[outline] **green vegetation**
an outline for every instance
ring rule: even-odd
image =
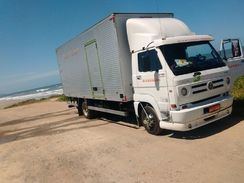
[[[244,77],[240,77],[239,79],[235,81],[234,86],[231,92],[231,95],[234,97],[233,110],[232,114],[239,116],[244,116]]]
[[[31,99],[17,103],[6,107],[3,109],[13,108],[14,107],[26,105],[34,103],[41,102],[46,100],[48,99],[45,98],[41,99]]]
[[[231,92],[231,94],[234,98],[233,109],[233,114],[239,116],[244,116],[244,77],[240,77],[239,79],[235,81],[233,88]]]
[[[233,88],[231,92],[231,95],[235,98],[233,99],[237,101],[244,100],[244,76],[241,77],[237,80],[235,82]]]
[[[68,101],[68,97],[67,97],[64,95],[60,95],[59,97],[58,95],[57,101],[63,102],[64,101]]]

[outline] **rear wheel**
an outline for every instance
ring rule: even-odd
[[[141,113],[141,117],[142,123],[147,132],[154,135],[158,135],[162,133],[162,130],[159,125],[159,120],[155,111],[152,107],[148,106],[147,106],[143,108],[146,110],[144,110],[142,109]]]
[[[82,116],[83,114],[82,105],[83,101],[81,99],[77,99],[76,103],[77,101],[77,106],[76,106],[78,113],[79,116]]]
[[[96,117],[95,113],[96,112],[89,109],[88,108],[87,102],[83,102],[82,105],[82,112],[83,114],[86,118],[91,119]]]
[[[77,107],[78,113],[78,115],[81,116],[83,115],[83,111],[81,106],[79,106]]]

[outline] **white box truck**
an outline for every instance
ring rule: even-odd
[[[83,114],[87,118],[95,117],[97,111],[124,116],[135,114],[138,120],[150,134],[157,134],[161,133],[162,129],[167,129],[179,131],[186,131],[197,128],[227,116],[232,112],[232,107],[233,99],[229,94],[230,84],[231,80],[228,68],[210,42],[213,38],[207,35],[197,35],[190,30],[183,22],[173,17],[173,13],[163,13],[159,14],[151,13],[126,14],[114,13],[61,46],[56,50],[61,79],[65,95],[72,98],[76,103],[79,114]]]

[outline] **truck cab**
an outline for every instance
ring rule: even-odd
[[[180,20],[173,18],[146,18],[142,19],[136,18],[127,20],[127,33],[132,59],[132,80],[134,92],[134,104],[135,112],[147,131],[152,134],[159,134],[162,129],[167,129],[181,131],[185,131],[194,129],[222,118],[229,115],[232,110],[233,99],[229,94],[231,79],[229,69],[218,53],[210,43],[214,39],[210,36],[206,35],[196,35]]]

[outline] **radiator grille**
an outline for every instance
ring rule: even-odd
[[[224,79],[217,79],[209,82],[205,82],[191,86],[192,92],[192,94],[196,94],[205,92],[209,90],[212,90],[223,87],[224,85]],[[208,87],[211,82],[212,87],[211,89]]]

